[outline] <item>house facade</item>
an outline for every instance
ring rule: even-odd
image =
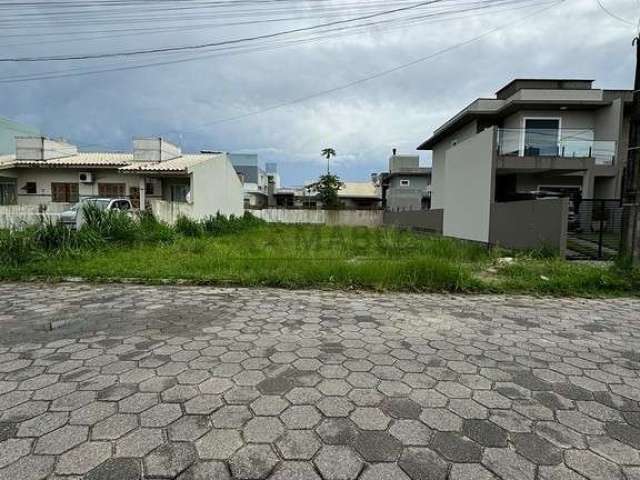
[[[250,209],[260,209],[269,207],[270,198],[276,188],[279,188],[279,176],[277,172],[277,164],[273,163],[269,163],[266,170],[260,167],[257,154],[248,154],[230,153],[229,156],[231,162],[242,181],[245,193],[244,198],[244,207]]]
[[[342,182],[342,185],[338,191],[338,196],[342,209],[351,210],[372,210],[381,208],[382,198],[380,188],[372,181],[365,182]],[[273,196],[274,200],[274,207],[279,208],[314,209],[323,209],[322,201],[318,198],[318,194],[314,183],[309,183],[303,187],[283,188],[276,190]]]
[[[625,165],[629,123],[628,108],[632,99],[632,92],[627,90],[605,90],[592,88],[593,80],[544,80],[516,79],[499,90],[494,98],[479,98],[438,128],[431,137],[419,146],[418,150],[431,150],[433,154],[432,207],[439,208],[444,207],[447,169],[447,156],[453,148],[475,137],[487,129],[495,129],[491,152],[477,152],[492,157],[491,167],[494,171],[493,199],[500,201],[518,193],[540,190],[579,193],[582,198],[620,198],[622,174]],[[466,162],[474,161],[471,156]]]
[[[632,92],[627,90],[606,90],[593,88],[593,80],[557,79],[516,79],[499,90],[494,98],[479,98],[442,125],[418,149],[432,151],[431,209],[444,209],[443,229],[445,234],[482,241],[489,241],[493,205],[544,192],[566,193],[573,199],[618,199],[621,195],[623,173],[627,158],[629,119]]]
[[[226,154],[183,154],[180,148],[161,138],[134,138],[132,153],[98,152],[79,152],[75,146],[65,142],[44,137],[16,137],[16,154],[0,156],[0,183],[3,193],[0,197],[0,204],[32,205],[51,211],[61,211],[83,198],[94,197],[128,197],[136,207],[142,205],[148,208],[165,204],[165,207],[182,206],[182,213],[198,218],[218,213],[241,215],[243,211],[243,196],[242,185]]]
[[[423,210],[430,208],[431,185],[431,169],[419,166],[419,155],[398,155],[395,149],[389,160],[389,171],[378,174],[377,178],[380,184],[383,204],[386,210],[394,211]]]

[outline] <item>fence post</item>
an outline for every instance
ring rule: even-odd
[[[603,240],[604,215],[605,204],[605,200],[601,200],[601,210],[599,216],[600,217],[599,222],[599,231],[598,252],[598,259],[602,260]]]

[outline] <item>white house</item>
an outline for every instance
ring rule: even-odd
[[[143,205],[157,213],[165,220],[173,220],[178,212],[197,219],[218,213],[241,215],[243,211],[243,191],[242,184],[226,153],[204,154],[183,154],[180,148],[161,138],[134,138],[132,153],[102,152],[79,152],[75,146],[63,141],[40,137],[16,137],[16,154],[0,156],[0,204],[32,205],[55,213],[84,198],[91,197],[129,197],[136,206]]]

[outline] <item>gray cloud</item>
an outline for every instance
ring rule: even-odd
[[[497,26],[515,22],[532,9],[500,12],[389,31],[373,30],[364,34],[266,52],[249,53],[154,68],[16,84],[0,84],[1,115],[38,126],[48,135],[65,137],[84,145],[97,144],[116,149],[128,149],[131,136],[166,133],[188,150],[203,148],[257,151],[264,161],[279,161],[285,182],[292,185],[319,174],[325,165],[318,152],[327,145],[337,149],[336,170],[347,179],[366,179],[371,171],[383,169],[392,146],[409,153],[441,123],[478,96],[489,96],[513,77],[584,77],[597,79],[597,86],[608,88],[630,88],[633,75],[632,28],[606,15],[593,0],[568,0],[545,13],[423,63],[336,93],[231,122],[211,124],[217,120],[249,113],[338,86],[412,60],[473,37]],[[90,42],[0,48],[1,56],[24,54],[45,55],[71,51],[104,51],[190,43],[245,34],[253,29],[237,28],[227,30],[175,32],[157,37],[136,36]],[[2,76],[45,70],[101,66],[100,62],[85,64],[70,62],[64,65],[10,66]],[[638,15],[636,0],[608,0],[607,4],[620,16],[631,19]],[[110,65],[124,62],[109,60]]]

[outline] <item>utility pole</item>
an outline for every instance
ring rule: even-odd
[[[628,257],[634,266],[640,266],[640,35],[633,40],[636,52],[636,62],[632,109],[630,117],[630,132],[626,171],[623,188],[623,204],[624,210],[622,240],[622,255]]]

